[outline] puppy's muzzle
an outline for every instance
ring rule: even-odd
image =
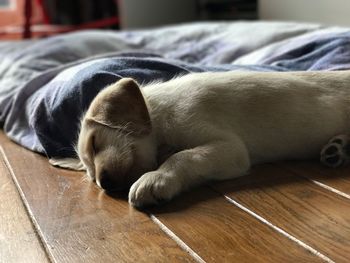
[[[120,191],[125,189],[128,187],[124,183],[117,180],[113,178],[113,176],[106,171],[102,171],[99,178],[100,187],[107,191]]]

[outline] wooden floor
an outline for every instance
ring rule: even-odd
[[[334,170],[325,168],[316,163],[306,162],[293,163],[289,162],[259,166],[254,168],[249,176],[234,180],[206,185],[184,194],[168,204],[141,212],[134,209],[128,205],[125,195],[108,196],[93,184],[85,180],[82,173],[57,169],[49,165],[46,158],[19,147],[0,134],[1,155],[0,168],[0,262],[188,262],[350,262],[350,168]]]

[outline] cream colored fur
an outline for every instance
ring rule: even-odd
[[[123,119],[122,123],[108,124],[94,121],[93,111],[106,104],[114,104],[113,96],[121,100],[111,107],[119,105],[128,90],[127,86],[137,85],[129,78],[108,87],[96,97],[83,120],[78,145],[78,154],[90,177],[99,183],[104,170],[116,185],[125,186],[131,185],[129,193],[129,202],[135,206],[142,206],[170,199],[181,192],[193,186],[208,180],[222,180],[241,176],[247,173],[251,165],[281,160],[314,158],[318,156],[322,148],[332,136],[350,131],[350,71],[341,72],[308,72],[268,73],[246,72],[206,73],[190,74],[164,83],[154,84],[141,88],[147,108],[149,117],[148,123],[144,116],[139,120],[135,117],[139,112],[133,112],[133,108],[142,98],[137,95],[134,101],[118,111],[113,112],[113,116]],[[161,154],[162,149],[171,149],[175,151],[162,163],[157,163],[157,154]],[[98,149],[96,153],[91,148],[91,135]],[[129,114],[136,118],[128,122]],[[107,115],[108,109],[98,113]]]

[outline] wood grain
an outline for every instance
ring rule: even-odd
[[[33,215],[48,251],[55,262],[194,262],[193,258],[183,250],[156,225],[152,222],[148,216],[130,207],[124,197],[112,197],[107,195],[93,184],[84,180],[82,173],[53,168],[49,165],[47,159],[16,145],[0,135],[0,142],[11,168],[25,199],[26,205]]]
[[[350,262],[350,203],[348,199],[336,194],[321,187],[308,180],[273,165],[266,165],[260,166],[253,170],[250,176],[234,181],[220,183],[213,187],[219,192],[226,195],[266,219],[274,225],[286,231],[290,234],[302,241],[336,262]]]
[[[180,196],[171,203],[159,208],[154,208],[148,211],[155,215],[159,220],[186,243],[190,247],[198,253],[201,258],[208,262],[323,262],[320,258],[312,254],[289,239],[275,231],[232,204],[228,203],[224,197],[219,195],[208,188],[203,187]]]
[[[297,175],[319,182],[327,186],[329,186],[350,196],[350,167],[348,166],[334,169],[322,166],[319,162],[287,162],[279,164],[279,167],[286,169],[292,172]]]
[[[1,158],[0,160],[0,237],[0,262],[12,263],[25,262],[49,262],[49,261],[42,246],[39,238],[29,218],[7,168]]]
[[[322,169],[311,164],[299,166],[289,166],[285,163],[258,166],[252,171],[251,175],[234,180],[204,186],[182,195],[170,203],[160,207],[145,210],[151,217],[130,207],[123,194],[108,196],[94,184],[84,180],[83,174],[51,167],[45,158],[24,149],[11,142],[0,133],[0,141],[7,164],[16,180],[27,207],[31,214],[51,259],[56,262],[192,262],[201,258],[208,262],[323,262],[329,258],[337,262],[349,262],[350,242],[350,200],[321,186],[304,177],[322,179],[324,183],[331,184],[345,191],[348,183],[345,170],[330,180]],[[10,214],[7,214],[8,205],[4,213],[0,215],[1,221],[9,222]],[[193,251],[192,256],[178,245],[174,240]],[[226,195],[237,203],[230,202],[222,195]],[[0,246],[0,261],[4,248]],[[32,226],[27,233],[34,233]],[[13,222],[12,227],[17,227],[18,223]],[[0,173],[5,167],[0,166]],[[0,210],[5,206],[1,203]],[[36,246],[34,240],[31,245]]]

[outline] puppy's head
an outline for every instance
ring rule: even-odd
[[[78,141],[78,156],[86,168],[88,176],[92,178],[101,187],[107,190],[120,190],[128,187],[139,178],[142,174],[155,168],[156,162],[155,144],[153,142],[151,134],[152,130],[151,122],[145,100],[138,85],[133,79],[125,78],[108,87],[99,93],[93,101],[83,119]]]

